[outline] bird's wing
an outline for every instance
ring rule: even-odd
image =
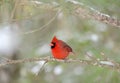
[[[72,48],[67,44],[64,42],[60,40],[59,40],[61,44],[61,46],[69,52],[72,52]]]

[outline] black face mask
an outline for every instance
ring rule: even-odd
[[[55,48],[56,44],[55,42],[50,42],[54,45],[51,46],[51,49]]]

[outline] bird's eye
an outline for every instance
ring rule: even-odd
[[[51,42],[51,49],[55,48],[56,44],[55,42]]]

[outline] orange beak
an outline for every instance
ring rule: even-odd
[[[51,43],[48,45],[53,46],[53,44]]]

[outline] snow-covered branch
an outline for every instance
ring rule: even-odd
[[[8,65],[15,64],[27,63],[39,61],[44,61],[48,63],[50,62],[54,62],[67,63],[77,63],[81,65],[88,65],[101,67],[105,67],[116,70],[116,71],[120,71],[120,63],[115,62],[110,60],[105,60],[95,59],[95,57],[93,61],[93,59],[89,60],[83,59],[74,59],[60,60],[48,57],[44,57],[40,58],[34,57],[36,58],[30,58],[15,60],[9,60],[5,62],[0,64],[0,68]]]

